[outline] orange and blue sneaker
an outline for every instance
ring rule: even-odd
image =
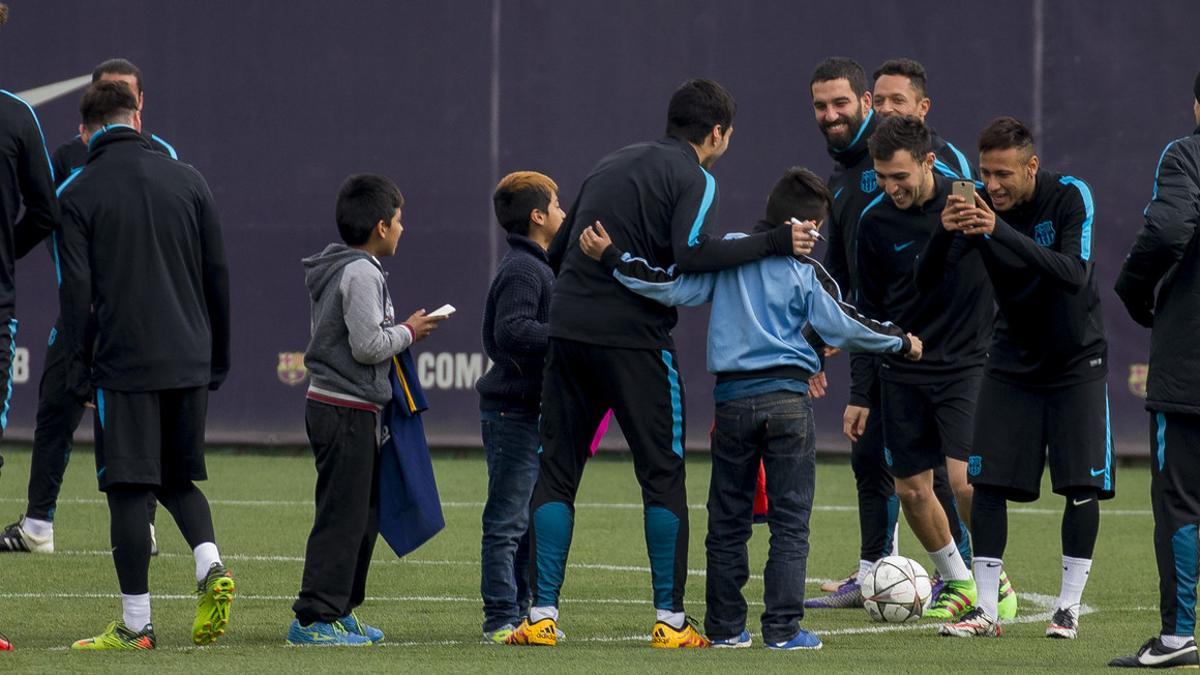
[[[372,643],[381,642],[384,638],[384,634],[380,629],[369,625],[359,620],[355,612],[351,611],[350,613],[338,621],[347,632],[359,635],[368,638]]]
[[[286,639],[289,644],[299,646],[325,646],[329,647],[346,646],[353,647],[372,646],[372,641],[364,635],[349,632],[340,621],[331,622],[323,622],[315,621],[307,625],[302,625],[295,618],[289,628]]]
[[[558,631],[555,619],[548,617],[532,623],[526,617],[517,628],[510,633],[504,641],[504,644],[520,646],[556,646],[558,641]]]
[[[711,641],[701,634],[696,627],[693,619],[687,617],[682,628],[676,628],[663,621],[657,621],[652,628],[650,645],[654,648],[666,649],[689,648],[707,648],[711,646]]]
[[[971,579],[957,581],[946,581],[938,595],[934,599],[931,605],[924,613],[923,617],[949,622],[955,621],[975,608],[977,589],[975,581]]]
[[[211,644],[224,634],[229,621],[231,605],[235,595],[235,584],[231,575],[220,562],[212,564],[204,580],[198,583],[197,593],[198,599],[192,633],[193,643],[200,646]]]
[[[135,632],[126,627],[122,620],[116,620],[109,624],[105,632],[97,636],[79,640],[71,645],[71,650],[154,650],[156,645],[156,640],[152,624],[148,624],[139,632]]]

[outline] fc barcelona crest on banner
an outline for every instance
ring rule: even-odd
[[[1147,392],[1147,386],[1148,364],[1131,364],[1128,382],[1129,389],[1132,394],[1140,398],[1146,398]]]
[[[278,356],[277,374],[278,378],[282,383],[293,386],[302,383],[307,377],[307,371],[304,361],[304,352],[281,352]]]
[[[877,188],[877,181],[876,172],[873,170],[867,170],[862,173],[860,179],[860,188],[863,193],[873,193]]]

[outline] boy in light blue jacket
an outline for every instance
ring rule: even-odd
[[[816,635],[799,627],[802,618],[810,517],[815,484],[815,439],[808,380],[822,368],[817,352],[804,335],[810,329],[827,345],[858,351],[899,353],[917,361],[923,352],[920,340],[890,323],[870,320],[842,300],[838,285],[818,262],[805,256],[769,258],[717,273],[675,275],[675,269],[653,268],[612,242],[599,222],[580,236],[582,251],[604,264],[627,289],[668,306],[712,304],[707,347],[707,368],[717,376],[708,523],[705,631],[715,647],[746,647],[752,643],[746,627],[746,602],[741,591],[749,576],[747,547],[752,525],[753,500],[760,461],[766,466],[770,547],[764,575],[764,611],[761,618],[764,643],[773,650],[819,649],[822,643]],[[823,182],[807,168],[790,168],[776,184],[768,200],[765,219],[756,226],[756,232],[789,225],[792,219],[821,222],[826,216],[831,199]]]

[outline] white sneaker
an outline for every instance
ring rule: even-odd
[[[54,553],[53,533],[40,537],[26,530],[22,526],[25,520],[24,515],[18,522],[8,525],[0,534],[0,553],[15,552]]]
[[[1050,638],[1063,639],[1076,639],[1078,629],[1079,605],[1074,605],[1068,608],[1057,608],[1046,630],[1046,636]]]

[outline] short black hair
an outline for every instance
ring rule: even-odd
[[[928,128],[919,118],[912,116],[891,116],[883,119],[869,139],[868,144],[870,155],[874,160],[890,160],[899,151],[907,151],[919,162],[925,159],[932,150],[932,137]]]
[[[136,82],[137,90],[139,94],[143,92],[143,80],[141,70],[131,62],[123,58],[111,58],[99,64],[93,69],[92,76],[92,82],[98,82],[104,74],[128,75],[133,76]]]
[[[791,219],[820,221],[825,218],[832,200],[828,187],[816,174],[804,167],[796,166],[787,170],[783,176],[777,181],[768,198],[764,220],[774,225],[781,225]]]
[[[861,65],[853,59],[848,57],[829,57],[818,64],[814,70],[810,79],[810,87],[816,83],[842,79],[846,79],[856,96],[861,98],[867,90],[867,85],[865,72]]]
[[[88,86],[80,102],[80,113],[83,126],[93,131],[107,124],[127,122],[138,109],[137,100],[127,86],[116,82],[98,82]]]
[[[1034,153],[1034,136],[1027,126],[1015,118],[1004,116],[995,119],[987,125],[981,133],[978,145],[980,153],[995,150],[1002,150],[1010,148],[1016,148],[1026,152],[1027,156]]]
[[[902,76],[907,78],[916,92],[918,99],[925,97],[927,77],[926,72],[922,64],[916,60],[904,58],[886,60],[873,75],[873,79],[877,80],[884,75]]]
[[[1200,72],[1198,72],[1195,79],[1194,84],[1194,97],[1197,102],[1200,102]]]
[[[390,222],[397,210],[403,206],[404,199],[398,187],[387,177],[373,174],[356,174],[348,177],[343,183],[338,193],[336,209],[336,220],[339,233],[344,242],[351,246],[360,246],[369,240],[372,232],[380,221]]]
[[[706,135],[711,132],[714,126],[719,126],[727,133],[736,112],[736,103],[732,95],[719,83],[706,79],[689,79],[680,85],[672,95],[668,108],[666,133],[670,136],[683,139],[696,144],[702,143]]]
[[[548,212],[552,196],[558,191],[557,184],[546,175],[531,171],[520,171],[508,174],[499,182],[493,195],[494,212],[501,227],[510,234],[528,235],[529,231],[531,211],[536,210]]]

